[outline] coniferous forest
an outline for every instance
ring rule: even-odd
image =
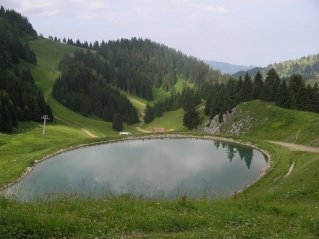
[[[165,91],[171,91],[171,96],[167,100],[155,103],[155,116],[157,117],[168,111],[181,108],[183,99],[192,99],[192,97],[184,97],[185,93],[177,93],[174,86],[176,84],[178,77],[190,83],[192,83],[197,90],[204,81],[211,82],[225,81],[229,77],[222,74],[218,71],[210,69],[209,66],[193,57],[189,57],[165,46],[148,40],[133,38],[130,40],[125,39],[100,43],[96,42],[92,45],[85,44],[81,45],[78,40],[76,46],[87,48],[87,51],[77,51],[72,58],[70,55],[65,55],[60,63],[60,69],[62,74],[56,82],[53,89],[53,96],[61,103],[72,110],[77,111],[86,116],[93,114],[107,121],[114,122],[115,113],[122,115],[121,121],[131,124],[138,122],[137,112],[125,97],[116,92],[121,90],[133,95],[149,100],[153,100],[153,95],[152,91],[153,87],[160,88]],[[146,110],[146,121],[150,122],[153,117],[147,114],[151,111]],[[194,128],[195,126],[193,122],[189,128]],[[68,39],[68,45],[74,42]],[[195,94],[194,89],[191,93]],[[199,123],[199,120],[193,121]]]
[[[36,38],[37,34],[28,20],[28,19],[13,10],[5,10],[1,5],[0,14],[0,131],[5,132],[12,132],[13,128],[17,126],[19,121],[41,121],[41,116],[44,114],[49,115],[50,119],[53,119],[52,111],[48,104],[46,104],[43,94],[39,88],[35,85],[33,77],[29,69],[18,67],[18,63],[25,62],[32,65],[37,63],[36,55],[30,48],[27,42],[28,39]]]
[[[89,52],[77,51],[72,58],[69,54],[64,56],[60,63],[61,76],[56,81],[53,88],[53,95],[60,103],[74,111],[79,112],[84,116],[88,116],[93,114],[101,118],[106,121],[113,122],[114,118],[119,119],[116,121],[125,122],[128,124],[133,124],[139,122],[138,113],[127,97],[122,94],[107,82],[113,78],[107,75],[112,71],[107,71],[107,64],[104,64],[100,59],[98,55]],[[116,127],[117,130],[122,130],[122,127]],[[119,115],[122,117],[115,117],[115,115]]]
[[[149,39],[134,38],[130,39],[122,39],[114,41],[88,43],[81,43],[78,39],[75,44],[70,38],[65,43],[96,51],[98,55],[102,56],[108,65],[109,76],[113,76],[110,83],[116,87],[129,93],[149,100],[153,99],[151,87],[161,88],[165,91],[169,91],[174,92],[174,86],[177,81],[177,77],[181,77],[190,83],[194,83],[197,88],[204,82],[223,81],[229,77],[221,74],[219,70],[212,70],[208,65],[194,57],[185,55],[181,52],[158,43],[153,42]]]
[[[237,106],[240,102],[244,102],[252,100],[272,101],[276,103],[277,106],[284,108],[319,113],[319,90],[317,82],[314,86],[306,85],[301,75],[295,74],[290,77],[288,81],[281,79],[273,68],[271,68],[264,79],[261,73],[258,71],[253,80],[247,72],[243,80],[241,76],[238,80],[230,79],[228,82],[211,84],[207,83],[203,84],[200,91],[202,96],[206,101],[205,110],[205,114],[211,117],[218,115],[221,123],[223,114]]]

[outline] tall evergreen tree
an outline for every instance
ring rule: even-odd
[[[12,132],[13,128],[13,126],[17,126],[14,124],[17,124],[17,118],[14,106],[10,98],[8,93],[5,91],[0,91],[0,131],[8,132],[8,133]]]
[[[312,97],[311,97],[313,104],[312,102],[313,106],[313,112],[319,113],[319,90],[318,83],[315,83],[314,88],[313,86]]]
[[[115,131],[119,131],[123,130],[123,122],[122,118],[120,114],[116,113],[113,118],[113,122],[112,127]]]
[[[148,104],[147,103],[145,111],[144,120],[145,123],[149,123],[153,121],[155,119],[155,115],[153,107],[152,107]]]
[[[195,108],[194,109],[190,109],[184,113],[183,121],[183,125],[187,127],[188,129],[192,129],[196,128],[199,124],[200,122],[198,110],[197,112]]]
[[[196,109],[195,93],[192,89],[188,88],[185,88],[183,91],[182,95],[183,101],[183,108],[185,112],[184,114],[183,121],[183,125],[187,127],[189,129],[193,129],[197,126],[198,126],[200,122],[198,110],[197,112]]]
[[[274,101],[276,95],[280,85],[280,78],[276,72],[274,68],[272,68],[268,70],[266,78],[264,84],[264,86],[261,92],[260,99],[264,101]]]
[[[291,104],[291,96],[290,96],[286,81],[282,81],[282,82],[277,93],[275,97],[275,102],[277,106],[284,108],[290,108]]]
[[[253,99],[259,99],[260,97],[261,92],[263,87],[263,77],[259,70],[254,77],[253,88]]]
[[[304,103],[306,91],[304,80],[303,82],[301,75],[297,74],[295,74],[291,76],[289,80],[288,87],[291,94],[292,100],[291,108],[294,109],[299,110],[303,110],[305,109],[304,105],[305,101]]]
[[[253,87],[251,78],[249,74],[247,73],[246,73],[243,81],[239,90],[239,102],[245,102],[251,100],[253,97]]]

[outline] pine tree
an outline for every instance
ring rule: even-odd
[[[290,108],[291,104],[291,96],[290,96],[286,82],[287,81],[282,81],[282,82],[277,93],[275,97],[275,102],[277,106],[285,108]]]
[[[0,122],[1,128],[0,127],[1,131],[3,131],[8,133],[12,132],[13,128],[13,126],[10,112],[7,106],[5,105],[1,111],[3,111],[0,113],[2,117],[1,116],[2,122]]]
[[[199,115],[198,111],[196,111],[195,94],[193,90],[189,88],[185,88],[182,93],[182,99],[183,103],[182,103],[184,111],[185,111],[183,119],[183,125],[187,127],[189,129],[193,129],[197,126],[198,126],[200,122]]]
[[[254,78],[253,87],[253,99],[259,99],[260,97],[261,92],[263,87],[263,78],[262,74],[258,71],[255,76]]]
[[[30,121],[31,119],[31,113],[29,108],[26,104],[25,107],[23,109],[23,116],[25,121]]]
[[[120,114],[116,113],[113,118],[113,122],[112,127],[115,131],[119,131],[123,130],[123,122],[122,118]]]
[[[184,113],[183,121],[183,125],[187,127],[189,129],[193,129],[198,126],[200,122],[198,110],[197,112],[195,108],[194,109],[190,109]]]
[[[17,117],[16,110],[9,95],[6,91],[0,91],[0,131],[8,132],[8,133],[12,132],[14,126],[15,127],[16,127],[18,123]]]
[[[265,80],[263,88],[260,95],[260,99],[264,101],[274,101],[276,95],[280,85],[280,79],[278,75],[275,70],[275,69],[272,68],[268,70],[266,79]]]
[[[148,104],[146,106],[144,118],[144,121],[146,124],[152,122],[155,118],[154,108]]]
[[[241,102],[245,102],[251,100],[253,97],[252,92],[253,94],[253,90],[252,81],[250,75],[247,73],[246,72],[244,79],[243,84],[242,82],[241,88],[239,92],[239,101]]]
[[[316,113],[319,113],[319,90],[318,83],[314,83],[316,84],[314,85],[312,94],[313,94],[311,98],[313,103],[313,109],[312,111]]]
[[[305,85],[303,80],[302,79],[301,75],[297,74],[295,74],[291,76],[289,80],[288,86],[292,99],[291,103],[292,101],[291,108],[293,109],[300,110],[304,110],[305,108],[304,103],[306,91]]]

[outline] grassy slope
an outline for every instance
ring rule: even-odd
[[[294,152],[282,147],[268,143],[265,139],[300,143],[318,146],[318,128],[319,116],[309,113],[280,109],[271,104],[255,101],[241,105],[242,113],[238,115],[238,120],[248,115],[253,116],[251,133],[236,139],[250,142],[268,151],[272,158],[273,169],[264,177],[244,192],[228,199],[209,200],[204,197],[196,200],[182,199],[174,201],[159,199],[139,199],[124,195],[118,198],[87,199],[61,198],[61,200],[30,203],[19,203],[0,197],[0,236],[8,238],[21,238],[31,235],[40,238],[54,237],[58,238],[65,237],[80,238],[106,237],[119,238],[123,237],[136,238],[295,238],[319,238],[319,195],[318,191],[319,167],[319,155],[314,153]],[[25,123],[12,135],[0,134],[0,183],[5,184],[18,177],[25,168],[33,164],[34,160],[65,147],[94,140],[80,130],[84,127],[100,136],[109,133],[113,137],[109,124],[96,119],[87,119],[66,109],[49,96],[49,102],[55,113],[59,118],[55,124],[48,124],[47,134],[43,137],[41,125],[34,123]],[[55,71],[57,62],[44,53],[39,61],[38,69],[33,69],[38,84],[45,92],[49,92],[53,77],[59,74]],[[159,126],[184,131],[176,122],[182,117],[182,111],[167,112],[159,121]],[[38,40],[30,44],[40,56],[46,49],[58,52],[56,59],[64,52],[56,48],[69,46],[57,45],[45,40]],[[291,176],[284,178],[292,161],[296,163]],[[154,125],[145,126],[151,129]]]
[[[170,129],[172,129],[179,132],[184,131],[184,132],[188,130],[187,129],[186,127],[182,125],[184,112],[182,109],[176,110],[178,111],[165,112],[162,117],[158,118],[155,118],[155,120],[148,124],[143,127],[143,129],[150,131],[152,131],[154,127],[164,128],[166,132],[167,131]]]
[[[290,110],[277,107],[272,103],[268,103],[257,101],[251,101],[253,102],[242,103],[238,114],[237,115],[237,122],[241,119],[250,119],[248,124],[243,126],[252,130],[244,136],[250,136],[255,138],[281,141],[293,143],[302,144],[319,147],[319,115],[317,114],[306,112]],[[235,120],[230,122],[223,127],[228,128],[236,121],[236,117]]]
[[[57,120],[57,123],[71,125],[75,129],[80,131],[84,128],[88,130],[96,135],[101,136],[114,136],[118,134],[112,129],[112,124],[101,120],[96,118],[88,118],[81,116],[81,115],[71,111],[57,102],[50,93],[53,86],[54,82],[60,74],[58,69],[58,65],[60,60],[66,52],[71,54],[75,51],[80,49],[80,48],[64,44],[58,43],[54,41],[46,39],[39,39],[34,41],[30,41],[30,47],[36,52],[38,60],[38,64],[32,67],[32,71],[37,85],[44,91],[48,98],[48,102],[52,108]]]
[[[80,48],[59,43],[46,39],[37,39],[29,42],[30,47],[36,52],[38,61],[37,65],[31,66],[31,70],[37,84],[43,91],[52,109],[56,119],[54,123],[48,123],[46,129],[46,135],[42,136],[42,124],[36,123],[21,123],[19,128],[11,135],[4,134],[0,133],[0,187],[19,177],[28,166],[32,166],[35,160],[39,160],[44,156],[60,149],[69,147],[69,146],[89,141],[92,138],[82,130],[85,129],[100,137],[113,138],[119,135],[112,128],[112,124],[96,118],[86,118],[68,109],[60,104],[52,97],[51,92],[54,82],[59,75],[58,66],[60,60],[66,52],[71,54]],[[146,101],[130,95],[130,98],[139,111],[144,110]],[[136,135],[141,133],[136,128],[139,124],[130,126],[124,125],[125,130],[129,131]],[[157,93],[161,96],[156,99],[162,99],[166,96],[160,88]]]
[[[38,86],[47,94],[50,92],[53,86],[54,82],[60,73],[58,68],[59,62],[65,53],[69,53],[71,54],[79,48],[68,45],[63,44],[59,44],[51,40],[38,38],[40,39],[28,42],[30,46],[36,53],[38,62],[36,66],[32,66],[31,70],[34,77]]]

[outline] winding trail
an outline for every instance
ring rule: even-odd
[[[319,153],[319,149],[318,147],[314,147],[303,145],[296,144],[292,143],[281,142],[277,141],[267,141],[267,142],[283,146],[291,150],[295,151],[299,151],[310,152]]]
[[[319,149],[318,147],[314,147],[302,145],[291,143],[282,142],[276,141],[267,141],[267,142],[283,146],[291,150],[296,151],[301,151],[308,152],[319,153]],[[293,162],[290,166],[288,171],[284,178],[288,177],[291,173],[295,165],[295,161],[293,161]],[[301,130],[299,130],[296,136],[296,138],[300,131]]]

